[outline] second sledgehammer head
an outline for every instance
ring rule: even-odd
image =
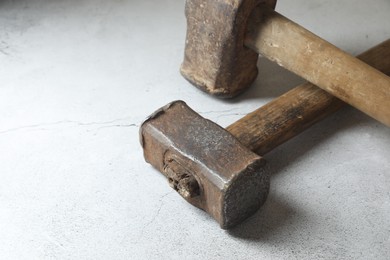
[[[265,160],[245,147],[233,136],[227,131],[213,122],[202,117],[181,101],[175,101],[157,111],[142,124],[140,131],[140,137],[144,152],[145,160],[151,164],[167,177],[171,187],[190,203],[204,210],[217,220],[221,227],[225,229],[232,227],[252,215],[265,202],[269,189],[269,175],[265,165]]]

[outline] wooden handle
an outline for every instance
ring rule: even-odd
[[[390,78],[384,74],[361,61],[353,57],[269,8],[262,6],[254,11],[249,22],[245,45],[266,57],[307,80],[367,114],[390,127]]]
[[[262,107],[254,111],[226,128],[234,136],[247,147],[260,155],[264,155],[282,143],[297,135],[315,123],[341,108],[345,103],[321,89],[312,84],[307,82],[293,89]],[[358,56],[358,58],[379,70],[389,75],[390,73],[390,39]],[[368,81],[366,87],[372,91],[375,92],[378,87],[377,85],[373,85]]]

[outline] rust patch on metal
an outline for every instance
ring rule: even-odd
[[[248,19],[253,10],[261,3],[274,8],[277,0],[187,0],[185,10],[187,21],[187,31],[184,60],[181,67],[181,73],[187,80],[200,89],[210,94],[220,97],[232,97],[240,93],[248,87],[256,78],[258,74],[257,65],[258,54],[252,50],[244,46],[244,41]]]
[[[268,193],[269,185],[269,176],[266,171],[264,159],[244,147],[237,139],[224,129],[216,124],[202,117],[191,109],[183,101],[177,101],[162,109],[158,110],[157,116],[151,117],[143,123],[140,130],[143,146],[145,160],[151,164],[166,176],[171,187],[190,203],[204,210],[217,220],[222,228],[229,228],[241,222],[255,212],[263,203]]]

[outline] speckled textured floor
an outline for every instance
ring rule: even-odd
[[[188,204],[169,187],[165,179],[144,161],[138,139],[138,128],[144,118],[158,108],[173,100],[182,99],[203,116],[225,126],[302,82],[300,78],[263,59],[259,61],[261,78],[244,94],[233,100],[220,100],[207,96],[189,85],[178,72],[183,55],[185,32],[184,1],[162,0],[147,1],[139,0],[83,0],[77,1],[22,0],[18,1],[0,1],[0,259],[390,259],[390,129],[349,107],[326,119],[296,138],[281,146],[266,156],[273,173],[269,198],[263,208],[251,218],[231,231],[224,231],[206,214]],[[279,0],[277,10],[343,49],[355,55],[390,37],[390,4],[389,0],[362,1]]]

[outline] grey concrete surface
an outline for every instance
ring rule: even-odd
[[[218,100],[202,93],[188,84],[179,74],[178,69],[182,60],[185,32],[184,1],[162,0],[81,0],[77,1],[9,0],[0,3],[0,259],[390,259],[390,129],[351,108],[346,108],[313,127],[303,134],[283,145],[266,156],[273,171],[270,195],[264,207],[246,222],[231,231],[224,231],[205,213],[189,205],[167,185],[166,180],[144,161],[138,139],[138,128],[143,119],[159,107],[173,100],[182,99],[204,116],[224,126],[297,85],[301,79],[265,60],[260,59],[262,81],[257,81],[251,89],[234,100]],[[390,37],[390,4],[388,0],[367,1],[279,0],[277,10],[350,53],[356,54]]]

